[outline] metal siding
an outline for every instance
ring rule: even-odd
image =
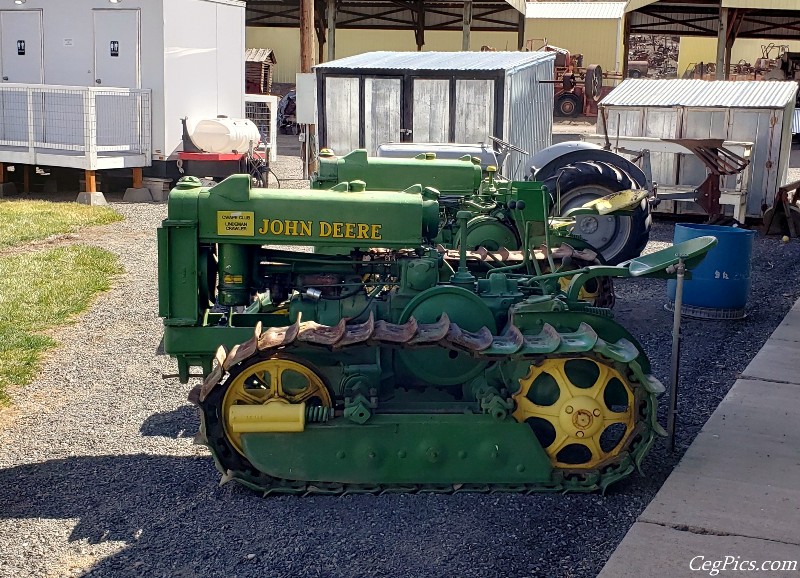
[[[577,19],[581,20],[594,19],[610,19],[617,20],[623,18],[626,2],[528,2],[526,9],[526,19]]]
[[[728,140],[733,140],[754,142],[754,147],[751,159],[752,169],[750,186],[748,191],[747,214],[753,216],[761,214],[760,206],[768,196],[768,190],[775,191],[774,184],[777,180],[766,166],[767,162],[772,160],[774,154],[772,143],[773,136],[769,121],[773,111],[767,110],[732,110]],[[777,171],[777,157],[774,163]]]
[[[791,134],[800,134],[800,110],[794,110],[792,117],[791,130]]]
[[[378,145],[388,142],[398,142],[400,138],[402,81],[398,78],[364,78],[364,103],[365,147],[370,155],[376,155]]]
[[[359,78],[329,77],[325,79],[326,142],[320,143],[321,147],[330,148],[339,154],[344,154],[353,150],[359,148],[359,127],[360,123],[359,96]]]
[[[618,135],[623,136],[644,136],[643,127],[644,109],[636,107],[605,107],[606,114],[605,115],[608,135],[613,144],[614,137]],[[603,127],[601,123],[597,123],[596,128],[597,134],[603,134]]]
[[[489,79],[481,80],[456,79],[456,103],[455,142],[460,143],[489,143],[488,136],[493,134],[495,102],[494,96],[495,88],[495,81]]]
[[[714,81],[683,79],[658,80],[650,79],[626,79],[602,100],[601,104],[613,106],[648,106],[663,107],[668,106],[747,108],[784,108],[789,102],[793,102],[797,91],[797,83],[790,81]]]
[[[532,155],[551,144],[553,117],[553,94],[552,85],[539,82],[539,80],[553,80],[553,67],[551,62],[543,62],[531,67],[506,75],[506,108],[508,115],[503,138],[508,141],[526,150]],[[530,167],[529,157],[513,151],[507,162],[507,173],[512,179],[521,180],[529,175]]]
[[[599,64],[606,71],[621,70],[621,63],[618,59],[622,52],[622,37],[621,28],[618,20],[585,20],[553,19],[551,20],[527,20],[525,26],[525,39],[538,39],[540,44],[534,45],[533,49],[539,49],[544,43],[544,38],[548,44],[569,50],[573,54],[584,54],[584,67],[593,64]]]
[[[673,108],[649,108],[645,110],[645,114],[642,137],[670,138],[676,138],[679,134],[678,110]],[[675,185],[677,180],[677,159],[676,155],[665,153],[652,153],[650,157],[654,181],[665,185]]]

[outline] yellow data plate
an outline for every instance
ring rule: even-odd
[[[254,236],[254,212],[242,211],[217,211],[217,234],[221,236]]]

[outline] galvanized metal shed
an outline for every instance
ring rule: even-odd
[[[790,81],[723,81],[627,79],[601,101],[597,133],[603,132],[603,117],[611,142],[617,136],[668,138],[721,138],[725,141],[753,142],[747,205],[747,217],[760,217],[762,204],[771,204],[777,190],[787,179],[791,141],[791,126],[798,84]],[[652,156],[654,180],[665,185],[699,185],[705,175],[702,164],[690,155],[670,155],[655,152]]]
[[[487,143],[490,135],[509,141],[532,154],[550,145],[552,128],[553,86],[540,81],[552,80],[555,54],[542,52],[435,52],[424,53],[394,52],[371,52],[315,66],[317,93],[317,120],[320,147],[333,149],[337,155],[359,148],[365,148],[374,155],[379,145],[387,142],[452,143]],[[514,178],[522,178],[528,169],[529,155],[513,152],[506,171]]]

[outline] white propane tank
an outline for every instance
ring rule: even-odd
[[[209,153],[230,153],[234,151],[245,153],[249,148],[251,140],[254,148],[259,144],[261,136],[258,129],[254,123],[248,119],[233,119],[225,117],[220,117],[213,119],[206,119],[198,121],[191,135],[191,139],[198,148]]]

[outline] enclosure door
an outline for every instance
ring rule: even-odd
[[[2,81],[12,83],[42,84],[44,80],[43,67],[42,32],[42,10],[28,10],[26,11],[0,11],[0,38],[2,57]]]
[[[468,144],[489,143],[488,136],[494,135],[495,91],[495,79],[456,79],[455,142]]]
[[[360,77],[344,77],[326,76],[325,81],[325,121],[326,141],[320,144],[325,147],[332,149],[335,154],[343,155],[359,147],[360,103]]]
[[[450,79],[441,79],[413,78],[412,116],[413,128],[412,141],[422,143],[445,143],[450,142]]]
[[[5,83],[42,84],[44,80],[43,71],[42,26],[42,12],[38,9],[24,11],[0,11],[0,76]],[[28,94],[25,89],[4,92],[0,100],[0,139],[21,146],[27,145],[29,136]],[[34,139],[41,139],[41,95],[36,93],[33,97],[34,131]]]
[[[94,20],[95,81],[97,86],[106,87],[140,88],[140,10],[117,10],[97,9],[93,11]]]
[[[370,155],[376,155],[378,146],[384,143],[401,141],[401,107],[402,79],[382,77],[378,78],[370,77],[363,78],[364,86],[364,116],[363,120],[364,132],[364,146]]]

